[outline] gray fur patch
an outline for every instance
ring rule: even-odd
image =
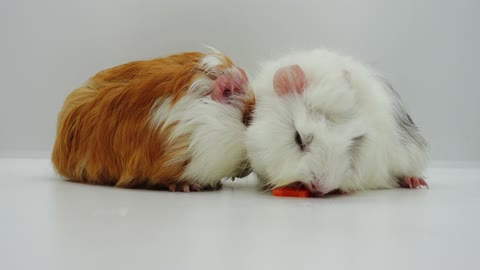
[[[351,150],[354,151],[358,148],[360,148],[362,144],[363,144],[366,139],[366,135],[361,135],[352,139],[352,143]]]
[[[351,162],[350,166],[352,170],[357,171],[357,169],[355,165],[355,159],[356,161],[359,157],[362,146],[366,143],[367,137],[367,135],[361,135],[352,139],[351,146],[350,144],[349,150],[351,154]]]
[[[382,82],[384,83],[392,98],[394,107],[394,114],[398,127],[398,131],[401,141],[405,144],[413,143],[420,148],[425,149],[428,147],[427,141],[425,139],[420,133],[418,128],[410,116],[406,111],[406,109],[399,94],[395,91],[393,87],[385,78],[379,77]]]

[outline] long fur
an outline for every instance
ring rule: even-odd
[[[75,90],[67,97],[58,119],[57,134],[52,156],[52,162],[57,172],[72,181],[126,187],[162,187],[172,183],[185,182],[203,185],[216,185],[224,177],[235,176],[246,161],[246,150],[244,144],[245,126],[243,122],[254,101],[253,93],[248,85],[244,85],[246,94],[239,99],[242,106],[235,107],[212,100],[211,96],[218,76],[227,72],[235,72],[237,68],[230,59],[218,51],[206,54],[198,52],[182,53],[152,60],[132,62],[99,72],[83,86]]]
[[[257,99],[257,103],[251,126],[247,129],[247,148],[252,167],[264,187],[277,187],[299,181],[304,182],[307,186],[313,183],[320,185],[324,193],[338,188],[347,191],[397,187],[400,179],[406,176],[422,176],[427,157],[427,143],[406,111],[399,96],[387,82],[370,68],[354,59],[328,50],[318,49],[313,51],[293,53],[277,60],[264,63],[260,72],[254,81],[253,86]],[[303,93],[298,94],[293,91],[290,95],[278,96],[274,89],[273,78],[279,69],[293,65],[299,65],[306,75],[307,86]],[[302,151],[295,141],[296,131],[304,138],[309,138],[311,142],[306,151]]]

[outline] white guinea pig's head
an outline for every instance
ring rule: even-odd
[[[298,65],[291,65],[278,69],[275,73],[270,84],[276,95],[268,95],[261,97],[257,97],[257,103],[251,125],[247,131],[246,139],[249,158],[252,167],[266,188],[270,188],[287,185],[296,182],[301,182],[314,193],[325,194],[337,188],[352,175],[354,169],[352,163],[356,152],[365,138],[361,122],[357,116],[355,92],[348,80],[348,72],[341,70],[322,74],[321,76],[306,72]]]

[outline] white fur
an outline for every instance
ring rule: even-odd
[[[220,67],[223,65],[227,65],[226,64],[225,58],[221,54],[215,53],[211,53],[204,57],[200,62],[198,66],[199,68],[203,70],[208,74],[218,77],[223,71],[224,70]]]
[[[214,87],[215,83],[213,80],[207,77],[201,77],[193,82],[188,91],[188,94],[191,95],[200,97],[208,95],[212,93],[212,88]]]
[[[202,185],[216,185],[222,178],[235,176],[241,168],[247,157],[245,145],[245,134],[246,128],[242,122],[243,112],[238,106],[216,102],[210,96],[216,81],[205,75],[195,80],[188,90],[187,94],[172,106],[170,98],[157,101],[151,112],[151,119],[152,127],[162,130],[173,124],[177,125],[168,139],[169,150],[175,150],[175,140],[186,135],[191,141],[186,152],[169,162],[180,163],[187,159],[191,159],[183,174],[183,178]],[[202,69],[205,73],[216,77],[225,72],[239,72],[236,67],[224,68],[228,64],[225,56],[215,50],[214,52],[206,55],[199,63],[198,68]]]
[[[327,50],[293,53],[275,61],[265,63],[253,84],[257,102],[253,121],[246,134],[246,142],[251,166],[258,176],[262,185],[269,187],[282,186],[299,180],[308,185],[320,186],[323,193],[339,188],[346,191],[397,187],[399,178],[406,176],[421,176],[426,162],[426,149],[410,141],[403,142],[399,135],[394,113],[396,109],[392,95],[387,90],[385,85],[374,71],[353,59]],[[305,73],[308,85],[302,95],[295,94],[279,97],[273,89],[273,78],[276,71],[281,67],[298,64]],[[303,137],[312,136],[313,140],[307,151],[301,151],[295,140],[296,129]],[[354,138],[365,135],[365,140],[354,149]]]
[[[219,103],[212,100],[205,99],[200,102],[195,102],[189,110],[185,112],[184,121],[194,123],[195,127],[192,135],[192,139],[189,150],[192,159],[184,174],[185,179],[195,179],[201,184],[207,184],[214,183],[227,176],[235,176],[235,173],[241,168],[241,164],[247,159],[245,144],[245,134],[246,128],[242,122],[242,112],[234,107]]]

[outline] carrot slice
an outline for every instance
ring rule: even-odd
[[[271,191],[273,196],[286,197],[304,197],[302,198],[310,197],[311,193],[310,195],[310,191],[304,188],[292,187],[277,187],[279,188],[275,188]]]

